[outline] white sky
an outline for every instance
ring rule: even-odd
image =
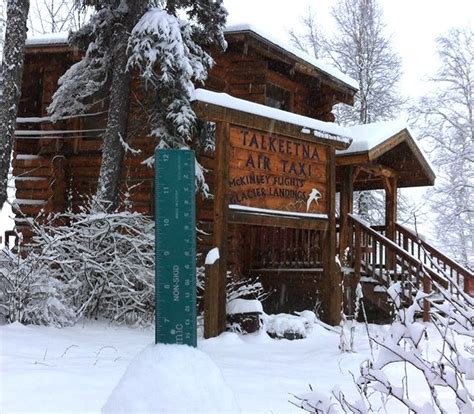
[[[424,86],[419,82],[427,75],[433,74],[437,64],[435,48],[435,40],[437,36],[446,32],[450,27],[465,25],[473,25],[474,1],[470,0],[378,0],[384,11],[384,18],[387,25],[388,33],[392,35],[395,50],[401,55],[403,61],[404,75],[401,86],[404,94],[414,96],[421,95]],[[315,11],[321,24],[327,30],[331,28],[330,10],[337,0],[293,0],[289,1],[279,0],[223,0],[229,13],[228,24],[243,23],[249,23],[260,28],[265,32],[288,43],[289,39],[288,32],[291,27],[297,29],[300,24],[300,18],[307,10],[309,5]]]

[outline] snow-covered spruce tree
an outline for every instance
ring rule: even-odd
[[[9,171],[13,136],[16,125],[16,120],[21,90],[21,80],[23,71],[24,53],[24,47],[26,38],[27,26],[27,19],[29,8],[29,1],[25,0],[8,0],[7,7],[7,17],[2,64],[2,92],[0,96],[0,210],[7,199],[7,193],[8,171]]]
[[[160,2],[161,8],[151,8],[156,2],[143,0],[127,4],[123,1],[100,1],[86,0],[82,4],[95,7],[96,11],[89,24],[71,36],[72,43],[85,46],[86,52],[83,59],[67,71],[60,81],[60,86],[49,109],[54,117],[85,112],[92,106],[86,102],[100,91],[107,91],[109,96],[109,112],[104,139],[102,163],[97,189],[97,200],[110,212],[117,204],[118,189],[127,133],[131,70],[134,66],[138,68],[141,76],[151,85],[158,99],[154,108],[152,134],[161,139],[163,146],[179,147],[188,146],[195,117],[189,104],[194,82],[204,81],[213,62],[211,56],[202,48],[216,46],[225,47],[223,32],[226,16],[221,0],[207,0],[193,1],[185,0]],[[187,15],[188,21],[181,20],[178,16]]]
[[[89,98],[93,98],[96,93],[101,92],[109,98],[108,116],[103,139],[102,160],[96,194],[97,208],[112,212],[117,206],[119,183],[124,152],[123,144],[127,135],[131,75],[127,68],[128,54],[127,50],[129,34],[145,10],[148,2],[144,0],[129,2],[122,0],[97,1],[93,0],[83,0],[80,5],[94,7],[96,12],[88,24],[70,36],[71,43],[84,47],[86,51],[84,58],[70,68],[60,80],[60,85],[49,108],[54,118],[64,115],[82,113],[92,105],[84,102]]]
[[[196,117],[190,105],[191,95],[194,89],[194,84],[204,82],[214,62],[208,51],[211,47],[223,50],[227,47],[223,34],[227,13],[222,5],[222,1],[204,0],[206,1],[167,1],[164,9],[154,8],[149,10],[135,27],[131,35],[130,41],[131,55],[128,66],[137,68],[142,78],[156,92],[156,103],[152,109],[152,135],[159,138],[161,147],[180,148],[189,148],[193,135],[205,141],[210,137],[207,133],[193,134],[196,130]],[[196,164],[196,182],[205,195],[208,189],[203,177],[201,165]],[[177,18],[184,9],[188,17],[187,21]],[[207,142],[196,144],[206,147]]]
[[[432,211],[436,214],[436,229],[440,246],[444,248],[464,266],[474,270],[474,107],[474,31],[470,28],[458,28],[452,30],[437,40],[440,65],[438,72],[430,81],[433,87],[431,94],[421,99],[418,109],[418,118],[422,136],[428,141],[433,150],[430,155],[438,171],[436,185],[430,195]]]

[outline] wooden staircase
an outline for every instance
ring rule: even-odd
[[[370,226],[361,219],[354,215],[348,215],[349,229],[348,245],[346,250],[348,270],[346,274],[350,277],[344,282],[347,288],[354,291],[357,284],[361,283],[364,298],[384,312],[390,312],[391,307],[386,291],[394,282],[400,282],[403,288],[403,296],[402,301],[407,305],[413,302],[414,295],[420,290],[426,293],[431,293],[441,287],[447,289],[452,293],[459,295],[459,291],[474,297],[474,274],[445,255],[437,249],[421,239],[414,233],[400,224],[396,223],[396,234],[395,242],[385,237],[385,226]],[[430,317],[430,303],[426,299],[423,304],[423,319],[427,321]],[[347,309],[352,310],[350,304]]]

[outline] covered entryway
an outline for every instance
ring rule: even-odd
[[[269,303],[269,313],[313,308],[318,300],[324,305],[323,319],[332,324],[339,323],[341,312],[341,275],[336,266],[336,219],[335,202],[336,174],[335,153],[337,149],[346,149],[351,142],[346,128],[235,98],[227,95],[198,89],[192,107],[200,119],[216,123],[216,146],[214,163],[207,164],[212,168],[213,199],[211,247],[218,247],[220,259],[206,268],[204,319],[206,337],[216,336],[225,329],[227,273],[230,269],[233,276],[258,275],[270,291],[276,291]]]
[[[443,272],[456,280],[469,293],[472,285],[473,277],[472,273],[441,253],[435,248],[419,238],[414,232],[397,223],[397,193],[399,188],[423,186],[430,186],[434,184],[435,175],[431,167],[405,125],[398,122],[386,122],[352,127],[354,142],[348,150],[338,151],[336,159],[337,185],[340,197],[338,252],[341,258],[345,259],[348,271],[345,279],[347,308],[349,313],[353,310],[351,305],[356,285],[361,281],[364,297],[383,310],[388,311],[390,307],[385,293],[390,284],[399,280],[406,289],[406,300],[412,300],[411,293],[419,289],[427,292],[431,291],[430,283],[422,276],[421,267],[427,270],[433,279],[446,286],[448,282],[443,276]],[[372,226],[353,214],[353,191],[376,190],[381,189],[385,191],[385,225]],[[428,307],[423,315],[428,319]]]

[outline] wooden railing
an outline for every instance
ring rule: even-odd
[[[451,259],[434,247],[418,237],[414,232],[397,223],[396,227],[397,231],[396,238],[398,244],[405,250],[409,252],[423,262],[425,266],[435,273],[441,276],[446,275],[466,292],[472,296],[474,295],[474,274],[470,271]],[[453,286],[451,283],[449,288],[452,293]]]
[[[372,227],[356,216],[348,215],[349,235],[348,243],[349,263],[353,268],[357,281],[363,276],[371,278],[379,284],[389,287],[393,282],[401,282],[403,289],[403,301],[408,304],[412,301],[414,291],[421,290],[426,293],[432,293],[432,281],[456,294],[461,290],[473,296],[474,277],[473,273],[464,268],[432,246],[420,239],[412,232],[401,225],[397,224],[396,241],[392,241],[385,237],[385,226],[376,226]],[[429,320],[430,303],[424,300],[423,307],[423,316],[425,320]],[[455,284],[460,289],[455,289]]]
[[[470,271],[462,266],[422,239],[414,232],[400,224],[396,222],[396,243],[404,250],[417,259],[435,276],[442,279],[446,277],[455,282],[466,293],[474,297],[474,274]],[[385,226],[373,226],[372,228],[381,234],[385,234]],[[452,283],[447,286],[452,293],[454,287]]]
[[[355,216],[349,214],[348,218],[350,231],[349,244],[349,252],[356,279],[360,280],[361,276],[372,278],[378,283],[388,288],[392,283],[400,282],[403,290],[401,301],[406,305],[411,304],[416,291],[421,290],[427,293],[431,293],[431,279],[423,271],[423,263],[394,242],[390,240]],[[423,320],[429,320],[430,305],[428,301],[423,301]],[[392,257],[392,267],[387,266],[387,257]],[[438,277],[436,281],[447,287],[446,282]]]
[[[322,267],[322,256],[323,232],[316,230],[275,227],[261,226],[250,226],[245,235],[244,245],[248,246],[249,257],[247,257],[249,268],[254,269],[283,269],[287,270],[296,269],[316,269]]]

